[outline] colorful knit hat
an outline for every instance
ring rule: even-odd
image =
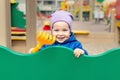
[[[72,14],[66,11],[60,10],[58,11],[57,11],[51,15],[50,23],[51,29],[53,28],[53,24],[56,22],[60,21],[64,21],[64,22],[68,23],[70,30],[72,30],[72,24],[73,18]]]

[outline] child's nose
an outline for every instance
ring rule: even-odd
[[[59,35],[63,35],[63,32],[61,31],[60,30]]]

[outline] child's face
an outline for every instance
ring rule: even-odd
[[[65,22],[61,22],[63,21],[54,23],[52,31],[52,35],[55,36],[56,36],[56,41],[59,41],[57,42],[62,43],[67,40],[70,36],[70,29],[67,23]]]

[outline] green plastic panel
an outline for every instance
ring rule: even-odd
[[[12,27],[25,28],[26,24],[26,19],[24,17],[24,13],[18,9],[18,7],[19,3],[13,3],[15,4],[11,4],[11,25]]]
[[[24,54],[16,52],[13,51],[5,47],[1,46],[0,47],[0,80],[120,80],[120,48],[115,48],[105,52],[103,54],[91,56],[83,55],[78,58],[74,57],[73,52],[72,50],[62,47],[54,47],[48,48],[37,53],[33,54]]]

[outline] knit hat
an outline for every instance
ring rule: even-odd
[[[59,21],[63,21],[67,23],[69,25],[70,31],[72,28],[72,24],[73,18],[72,14],[66,11],[60,10],[61,11],[57,11],[51,15],[50,23],[51,22],[50,24],[51,28],[52,31],[53,25],[54,23]]]

